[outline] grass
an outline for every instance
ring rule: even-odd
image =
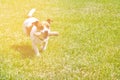
[[[19,0],[13,1],[15,0],[0,0],[0,57],[0,80],[57,80],[120,80],[120,1],[118,0],[80,0],[25,0],[23,1]],[[37,10],[34,15],[41,20],[45,20],[50,17],[53,21],[51,28],[53,30],[59,31],[60,35],[57,37],[51,37],[48,45],[47,50],[41,53],[42,57],[36,57],[32,48],[30,39],[23,34],[22,25],[25,19],[28,12],[32,8],[36,8]]]

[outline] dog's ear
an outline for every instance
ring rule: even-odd
[[[54,21],[50,19],[45,20],[50,24],[50,23]]]

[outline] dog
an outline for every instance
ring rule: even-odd
[[[51,32],[53,31],[50,31],[50,25],[52,21],[51,19],[48,19],[45,21],[40,22],[39,19],[36,18],[32,16],[33,14],[36,10],[37,9],[31,9],[28,14],[27,19],[24,21],[23,25],[23,29],[25,33],[25,35],[26,33],[28,37],[29,35],[32,42],[32,46],[37,56],[40,56],[40,51],[39,53],[38,45],[42,46],[41,47],[41,51],[42,51],[46,50],[49,38],[49,36],[58,36],[59,33],[55,31]]]

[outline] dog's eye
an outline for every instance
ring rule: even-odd
[[[46,26],[49,30],[49,25],[47,25]]]

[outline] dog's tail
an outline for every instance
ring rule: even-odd
[[[33,13],[37,10],[34,8],[32,8],[29,12],[27,16],[30,17],[32,17]]]

